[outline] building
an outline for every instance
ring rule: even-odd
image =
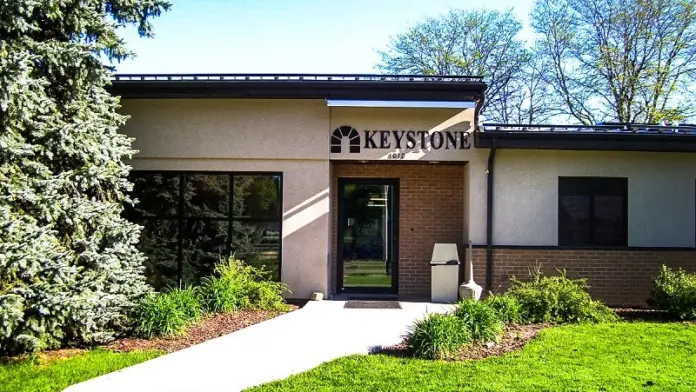
[[[251,263],[267,265],[292,291],[292,298],[307,298],[313,293],[392,293],[404,298],[427,298],[430,291],[430,257],[434,243],[458,243],[462,259],[471,242],[476,281],[489,291],[504,291],[510,276],[524,277],[539,264],[546,273],[565,268],[570,276],[588,278],[591,294],[611,305],[643,305],[660,264],[696,270],[696,128],[629,125],[609,125],[596,127],[481,125],[477,119],[487,85],[475,77],[335,75],[118,75],[111,92],[122,97],[122,111],[131,117],[123,131],[133,137],[138,154],[132,159],[135,196],[142,202],[126,213],[145,227],[140,245],[148,256],[148,277],[157,287],[190,283],[211,272],[214,261],[231,252]]]

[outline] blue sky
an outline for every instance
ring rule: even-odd
[[[152,39],[139,38],[134,29],[123,30],[122,34],[131,49],[137,53],[137,57],[116,65],[118,73],[375,73],[374,67],[380,60],[377,50],[385,48],[391,37],[406,30],[420,19],[444,13],[453,8],[479,7],[502,10],[513,8],[518,18],[527,24],[533,0],[488,0],[481,2],[457,0],[245,0],[173,0],[173,9],[154,21],[156,38]],[[528,27],[523,35],[528,38],[531,34]]]

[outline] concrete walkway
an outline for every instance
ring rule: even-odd
[[[308,302],[304,308],[198,345],[69,387],[66,392],[136,392],[211,391],[239,391],[249,387],[284,378],[296,373],[308,370],[328,361],[351,354],[365,354],[376,347],[392,345],[400,342],[403,335],[414,320],[432,312],[444,312],[451,309],[451,305],[424,303],[400,302],[403,309],[343,309],[344,301]]]

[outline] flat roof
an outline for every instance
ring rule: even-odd
[[[614,123],[599,125],[531,125],[509,124],[484,124],[475,131],[475,146],[482,148],[523,149],[591,150],[637,151],[696,152],[696,125],[667,126],[648,124],[634,124]]]
[[[469,101],[482,102],[487,86],[479,76],[438,75],[389,75],[367,74],[115,74],[112,78],[112,85],[108,88],[111,93],[127,99],[166,98],[264,98],[299,99],[382,100],[425,101]]]

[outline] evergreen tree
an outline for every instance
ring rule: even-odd
[[[115,32],[119,28],[133,23],[142,36],[152,36],[149,20],[170,7],[164,0],[0,0],[0,351],[7,353],[44,349],[70,343],[85,344],[104,342],[114,338],[128,326],[128,314],[135,300],[150,290],[143,276],[143,256],[136,248],[140,227],[121,218],[122,205],[131,186],[127,179],[128,167],[121,161],[134,153],[130,139],[118,133],[126,118],[117,113],[118,100],[106,92],[111,70],[102,64],[103,57],[122,61],[131,55]]]

